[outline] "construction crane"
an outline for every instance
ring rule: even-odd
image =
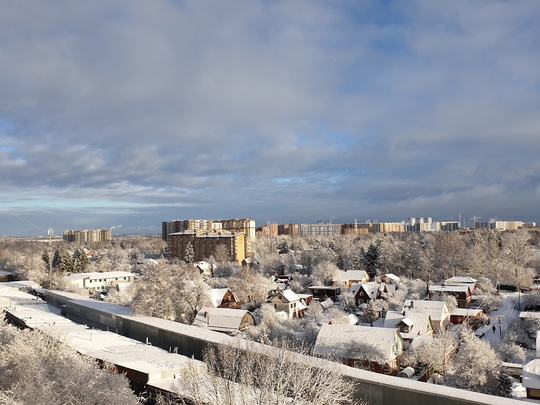
[[[476,224],[477,220],[483,218],[475,215],[474,214],[472,218],[470,218],[468,219],[473,221],[473,229],[476,229]]]

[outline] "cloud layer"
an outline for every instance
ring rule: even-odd
[[[139,1],[75,2],[60,0],[54,6],[35,0],[5,2],[0,15],[0,236],[41,233],[37,228],[73,229],[110,227],[122,222],[122,232],[160,233],[161,221],[177,218],[216,218],[251,217],[260,222],[313,222],[320,219],[343,223],[369,218],[392,221],[414,216],[452,217],[477,215],[537,221],[540,198],[540,68],[540,4],[535,0],[514,3],[505,1],[318,1]]]

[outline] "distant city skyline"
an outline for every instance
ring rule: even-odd
[[[392,222],[416,216],[430,216],[437,219],[478,216],[537,222],[540,218],[540,69],[540,1],[524,0],[517,4],[501,0],[434,2],[423,0],[353,1],[323,2],[307,0],[250,1],[88,2],[26,0],[22,2],[2,2],[0,66],[0,236],[33,236],[48,230],[113,228],[113,234],[159,234],[161,221],[177,218],[252,218],[262,223],[314,223],[319,220],[347,223],[369,219]]]

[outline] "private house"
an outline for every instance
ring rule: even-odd
[[[210,293],[211,302],[213,307],[218,308],[239,308],[240,303],[236,295],[227,287],[227,288],[212,289]]]
[[[193,325],[209,329],[217,332],[236,333],[256,324],[253,316],[250,312],[246,310],[227,308],[202,307],[196,315]]]
[[[450,322],[453,324],[461,324],[465,323],[474,324],[474,322],[481,318],[485,311],[478,309],[455,308],[451,313],[450,318]]]
[[[349,289],[353,283],[363,283],[369,281],[369,276],[366,271],[362,270],[340,270],[336,272],[335,277],[333,281],[333,285],[341,287],[345,290]]]
[[[381,299],[381,293],[378,282],[369,282],[367,283],[356,283],[352,284],[349,291],[354,295],[355,303],[357,306],[363,304],[367,304],[370,300]]]
[[[278,290],[276,294],[272,297],[270,301],[273,305],[276,312],[282,312],[286,313],[289,319],[296,318],[302,318],[305,310],[308,307],[301,300],[299,296],[290,289],[286,289],[284,290]]]
[[[429,314],[422,312],[416,312],[410,311],[406,314],[400,311],[387,311],[386,316],[384,320],[383,327],[388,328],[397,328],[404,341],[408,342],[412,342],[415,338],[420,337],[424,338],[426,337],[433,338],[434,331],[433,324],[429,315]]]
[[[443,285],[465,285],[469,286],[471,291],[471,295],[474,295],[476,292],[476,287],[477,279],[475,279],[471,277],[461,276],[454,276],[444,281]]]
[[[536,358],[523,365],[522,374],[522,385],[526,388],[527,398],[536,399],[540,399],[540,358]]]
[[[396,329],[345,324],[324,324],[321,328],[313,350],[314,355],[321,357],[335,358],[352,367],[365,369],[384,374],[393,375],[398,374],[398,358],[403,353],[405,345],[403,340]]]
[[[406,315],[411,312],[422,312],[427,314],[430,316],[434,330],[437,332],[444,330],[450,321],[450,313],[449,309],[444,301],[418,300],[406,300],[404,304],[404,310]]]
[[[204,261],[199,261],[193,264],[198,269],[200,273],[204,275],[213,276],[214,271],[216,266],[208,262],[203,260]]]
[[[470,308],[471,301],[472,297],[471,286],[466,284],[445,284],[443,285],[429,285],[428,290],[428,297],[432,299],[439,296],[444,294],[453,296],[456,298],[459,308]]]
[[[388,274],[385,274],[380,277],[380,281],[389,284],[399,284],[400,282],[400,277],[397,276],[391,273],[386,273]]]
[[[85,273],[75,273],[65,276],[64,280],[69,284],[75,285],[83,289],[89,290],[89,292],[104,292],[111,288],[116,287],[117,284],[124,283],[129,283],[135,281],[135,276],[133,273],[120,271],[115,271],[113,272],[105,272],[101,273],[97,272]]]
[[[323,301],[329,298],[333,301],[337,301],[338,297],[341,293],[341,287],[333,286],[311,286],[307,288],[309,289],[313,297],[321,301]]]
[[[300,300],[304,305],[309,306],[313,299],[313,295],[311,294],[307,294],[297,293],[297,295],[300,299]]]

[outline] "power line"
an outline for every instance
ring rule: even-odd
[[[48,230],[46,230],[31,222],[19,216],[8,211],[5,211],[9,214],[31,225],[45,232],[48,232]]]

